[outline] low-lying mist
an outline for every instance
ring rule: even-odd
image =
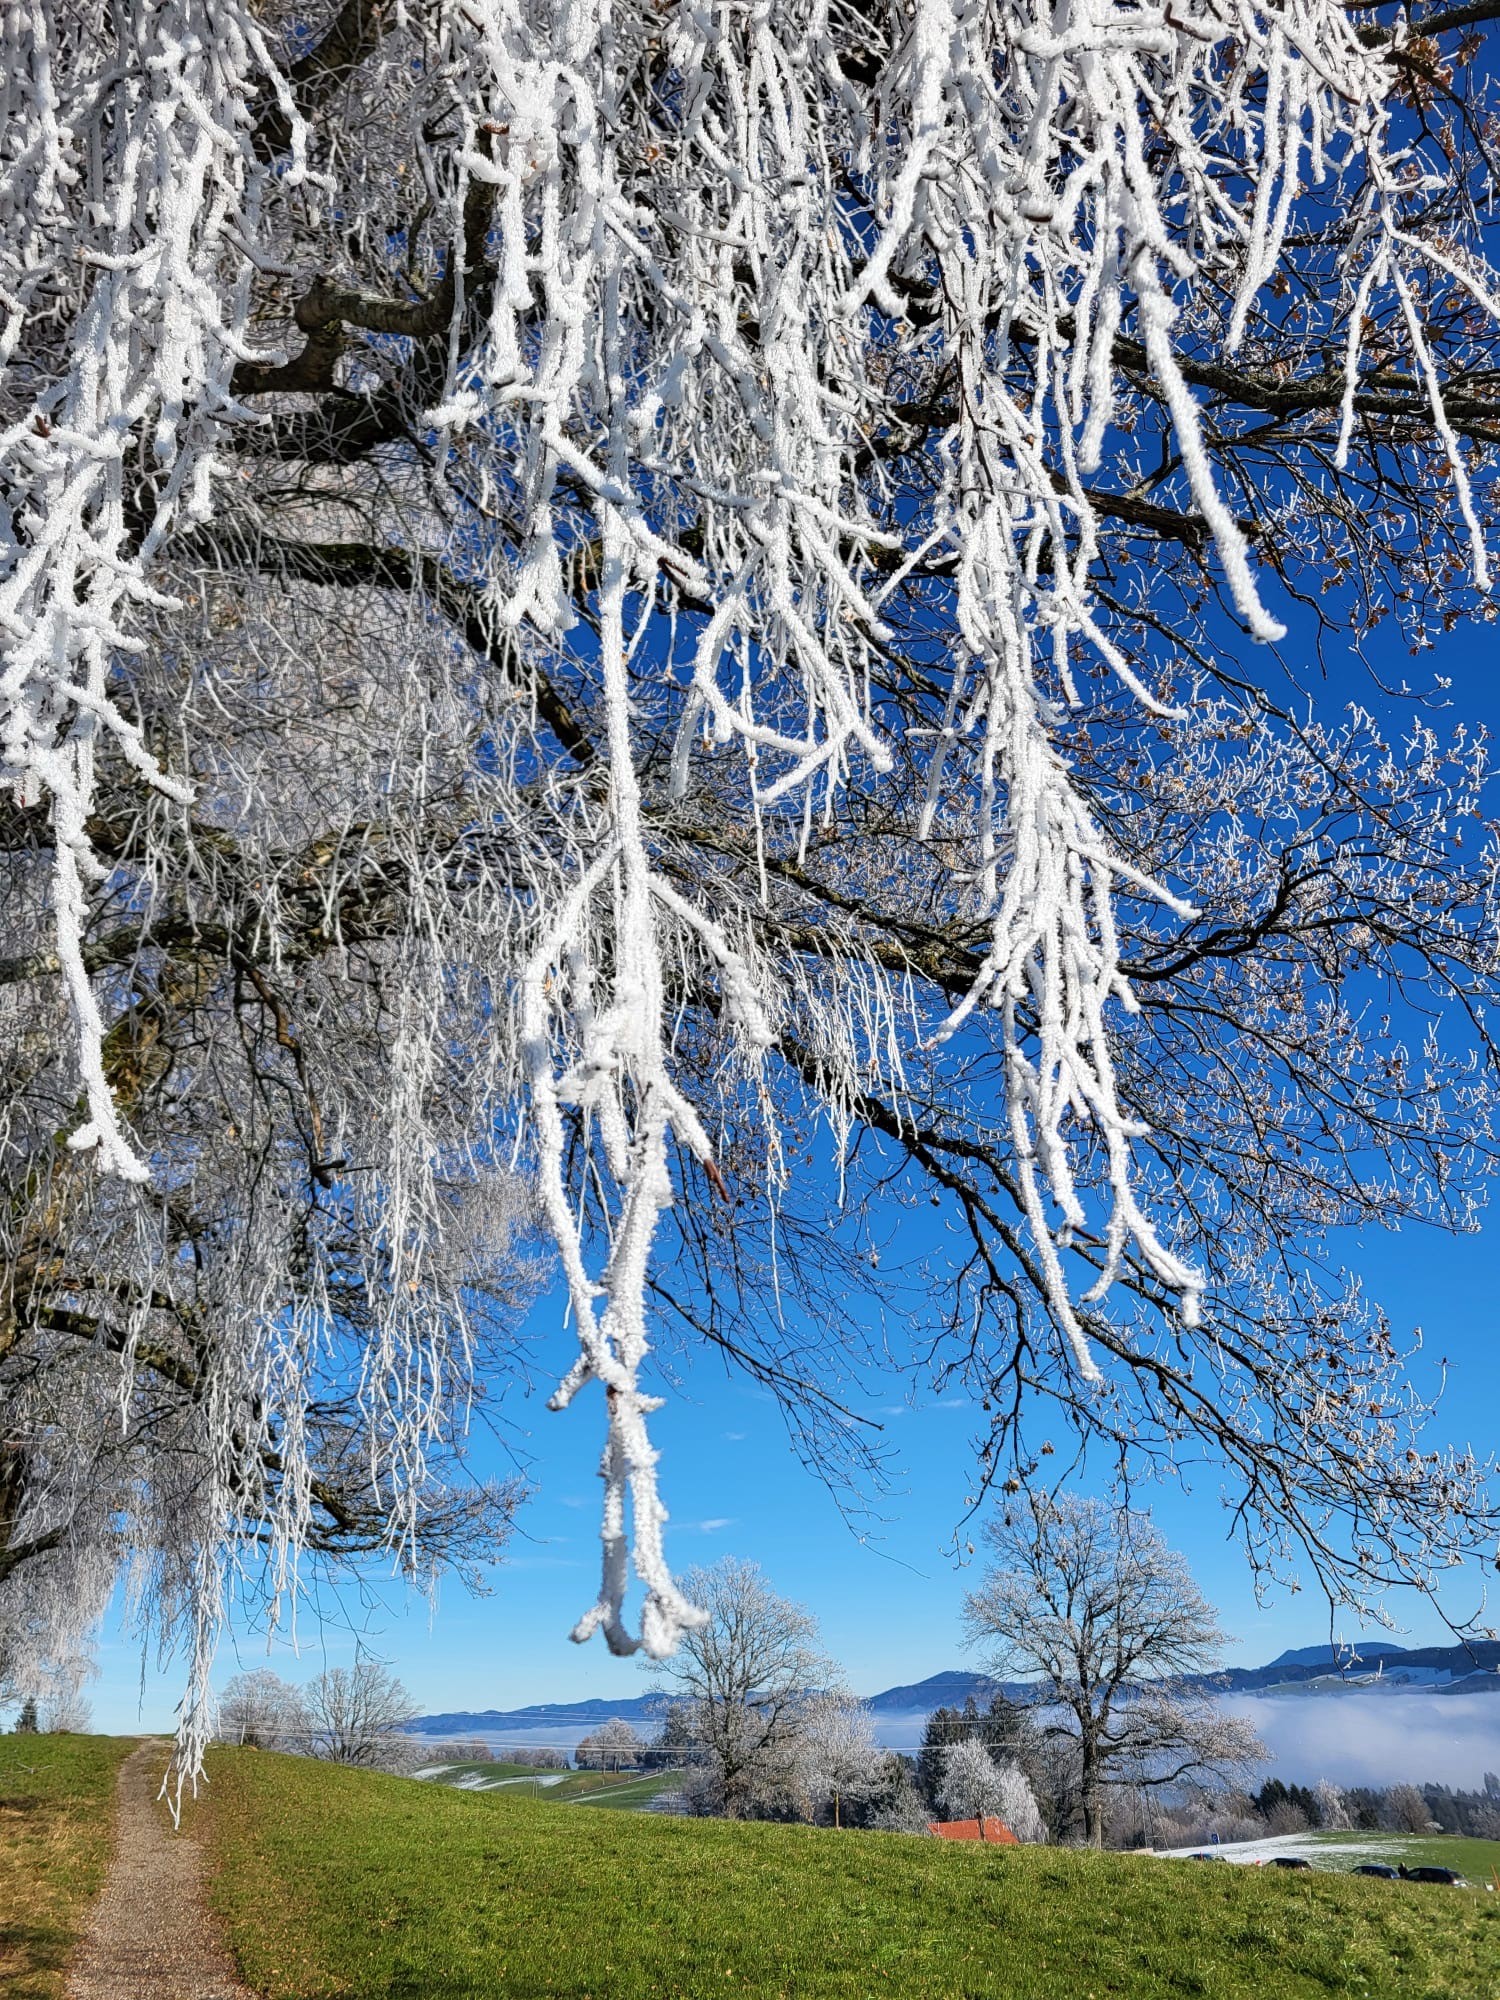
[[[1225,1704],[1248,1719],[1276,1760],[1270,1768],[1283,1779],[1311,1784],[1324,1777],[1343,1785],[1387,1786],[1394,1783],[1432,1781],[1460,1788],[1479,1789],[1485,1771],[1500,1771],[1500,1694],[1436,1695],[1353,1692],[1324,1697],[1232,1698]]]
[[[1272,1755],[1267,1771],[1289,1782],[1313,1783],[1325,1777],[1338,1784],[1383,1787],[1402,1782],[1443,1782],[1458,1788],[1480,1789],[1485,1771],[1500,1771],[1500,1694],[1440,1696],[1411,1693],[1368,1693],[1357,1690],[1341,1695],[1268,1698],[1242,1695],[1226,1698],[1226,1706],[1247,1718]],[[922,1741],[924,1713],[878,1715],[878,1737],[887,1747],[912,1753]]]

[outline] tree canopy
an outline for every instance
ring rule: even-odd
[[[603,1582],[576,1633],[664,1655],[700,1617],[666,1566],[650,1345],[716,1349],[782,1398],[805,1456],[833,1477],[872,1455],[843,1390],[862,1348],[843,1305],[874,1244],[867,1217],[937,1209],[949,1232],[904,1356],[982,1405],[979,1490],[1034,1481],[1059,1432],[1133,1466],[1227,1462],[1251,1559],[1357,1602],[1494,1544],[1495,1515],[1472,1457],[1428,1451],[1397,1343],[1324,1247],[1342,1226],[1468,1222],[1493,1143],[1495,927],[1482,741],[1421,717],[1393,744],[1366,713],[1308,714],[1257,647],[1357,648],[1385,620],[1419,651],[1487,602],[1496,428],[1487,0],[1421,15],[1336,1],[588,0],[15,0],[0,22],[0,590],[5,811],[0,1347],[0,1651],[55,1647],[104,1600],[127,1515],[153,1601],[194,1635],[188,1743],[202,1740],[214,1625],[236,1576],[290,1588],[303,1552],[444,1557],[496,1544],[516,1493],[464,1494],[451,1477],[471,1394],[513,1371],[535,1240],[557,1258],[580,1346],[553,1404],[596,1387],[606,1424]]]
[[[1034,1701],[1056,1714],[1044,1733],[1065,1738],[1077,1758],[1084,1838],[1102,1845],[1107,1787],[1127,1784],[1139,1790],[1242,1776],[1267,1756],[1247,1720],[1223,1710],[1211,1695],[1227,1640],[1182,1557],[1168,1547],[1149,1516],[1091,1499],[1032,1497],[1011,1505],[987,1524],[985,1538],[996,1559],[965,1605],[970,1640],[983,1645],[994,1671],[1018,1673],[1034,1688]]]

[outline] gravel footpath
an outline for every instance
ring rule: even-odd
[[[156,1797],[169,1746],[159,1741],[146,1741],[124,1761],[119,1774],[115,1847],[103,1892],[93,1910],[67,1985],[68,2000],[255,2000],[239,1982],[204,1905],[201,1892],[202,1852],[194,1838],[174,1832],[169,1816]]]

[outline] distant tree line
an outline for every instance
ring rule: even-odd
[[[1313,1785],[1269,1779],[1253,1794],[1233,1791],[1199,1792],[1154,1806],[1139,1796],[1120,1794],[1109,1816],[1109,1845],[1126,1849],[1144,1845],[1167,1848],[1256,1839],[1305,1831],[1380,1831],[1419,1834],[1436,1832],[1500,1841],[1500,1790],[1463,1790],[1436,1783],[1342,1788],[1325,1779]]]
[[[301,1687],[288,1682],[268,1668],[243,1672],[230,1679],[218,1701],[215,1740],[240,1747],[307,1755],[358,1767],[398,1771],[414,1768],[431,1755],[431,1747],[405,1733],[418,1708],[401,1682],[383,1664],[363,1659],[352,1666],[329,1668]]]
[[[1500,1841],[1500,1797],[1493,1792],[1452,1788],[1439,1782],[1420,1785],[1397,1785],[1383,1792],[1362,1787],[1349,1789],[1344,1795],[1356,1829],[1396,1826],[1405,1831],[1438,1830],[1467,1837]]]
[[[1214,1612],[1146,1515],[1091,1499],[1037,1496],[1003,1506],[984,1533],[996,1560],[966,1604],[969,1635],[991,1652],[993,1670],[1025,1673],[1036,1693],[1025,1705],[996,1694],[987,1707],[940,1708],[929,1717],[917,1756],[908,1758],[877,1745],[870,1716],[847,1691],[808,1611],[776,1593],[755,1565],[734,1558],[689,1574],[684,1587],[708,1617],[653,1674],[663,1703],[661,1732],[649,1742],[617,1718],[583,1740],[578,1763],[597,1768],[680,1768],[689,1810],[732,1818],[797,1819],[842,1826],[919,1831],[935,1820],[999,1817],[1022,1839],[1105,1841],[1120,1820],[1119,1797],[1229,1782],[1246,1774],[1264,1754],[1248,1728],[1190,1682],[1216,1669],[1223,1641]]]

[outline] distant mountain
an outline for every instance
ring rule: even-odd
[[[1465,1692],[1500,1690],[1500,1641],[1476,1640],[1465,1646],[1405,1648],[1385,1642],[1361,1641],[1358,1661],[1335,1662],[1329,1647],[1298,1649],[1261,1668],[1231,1668],[1205,1679],[1205,1684],[1231,1692],[1295,1692],[1306,1683],[1307,1694],[1334,1694],[1378,1676],[1386,1687],[1451,1691],[1453,1682],[1468,1678],[1475,1684]]]
[[[1006,1685],[978,1673],[953,1670],[932,1676],[919,1683],[893,1687],[866,1699],[864,1706],[873,1713],[904,1713],[929,1712],[941,1706],[961,1707],[971,1697],[982,1706]]]
[[[566,1704],[536,1704],[515,1710],[464,1711],[417,1717],[407,1726],[409,1733],[434,1737],[459,1737],[492,1733],[520,1734],[529,1729],[543,1731],[604,1722],[616,1718],[634,1723],[651,1722],[658,1717],[661,1697],[653,1695],[608,1700],[592,1699]]]
[[[1271,1693],[1312,1699],[1342,1694],[1377,1681],[1387,1692],[1500,1693],[1500,1641],[1473,1641],[1470,1645],[1413,1649],[1362,1640],[1356,1665],[1327,1645],[1291,1649],[1263,1667],[1226,1669],[1195,1684],[1226,1693]],[[643,1696],[536,1705],[511,1710],[463,1711],[419,1717],[408,1726],[411,1732],[425,1737],[508,1736],[584,1729],[616,1717],[637,1725],[650,1725],[660,1713],[661,1696]],[[949,1669],[917,1683],[897,1685],[866,1698],[865,1707],[877,1716],[926,1714],[941,1706],[962,1707],[971,1696],[982,1707],[997,1692],[1015,1695],[1027,1692],[1023,1683],[1000,1682],[978,1672]]]
[[[1357,1655],[1361,1663],[1378,1654],[1390,1659],[1406,1650],[1392,1645],[1387,1641],[1368,1639],[1337,1647],[1328,1644],[1291,1649],[1284,1652],[1269,1664],[1272,1669],[1293,1666],[1325,1667],[1350,1660],[1351,1654]]]

